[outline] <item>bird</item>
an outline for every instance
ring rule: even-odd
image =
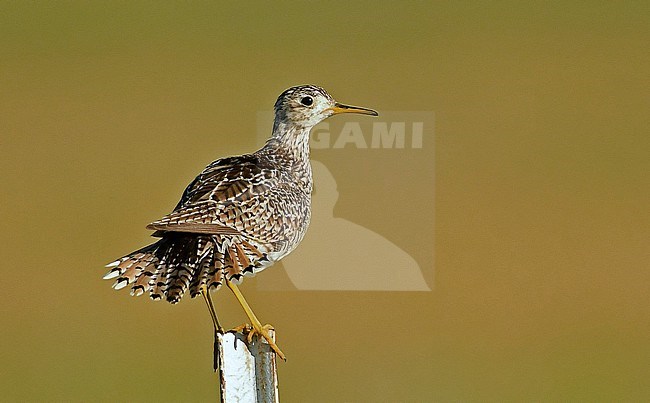
[[[215,333],[215,371],[218,365],[216,355],[217,333],[224,333],[209,293],[218,290],[224,284],[232,291],[251,323],[234,328],[238,331],[246,331],[249,343],[255,335],[262,336],[281,359],[287,360],[271,336],[272,325],[262,325],[245,299],[238,286],[246,276],[252,276],[269,267],[293,251],[303,238],[310,222],[312,183],[309,140],[310,131],[316,124],[333,115],[351,113],[378,116],[376,110],[339,103],[323,88],[313,85],[299,85],[287,89],[281,93],[274,105],[274,119],[272,133],[262,148],[252,153],[218,159],[209,164],[185,189],[180,200],[171,213],[147,225],[157,241],[105,265],[109,270],[104,279],[115,279],[112,287],[117,290],[130,286],[132,296],[148,294],[152,300],[164,300],[176,305],[188,291],[192,298],[202,295],[211,316]]]

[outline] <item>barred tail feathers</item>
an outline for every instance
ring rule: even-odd
[[[155,261],[155,252],[160,241],[147,246],[117,260],[107,265],[106,267],[112,269],[102,278],[107,279],[117,278],[112,287],[117,290],[121,289],[132,283],[136,282],[137,277],[143,273],[145,268],[149,268]]]
[[[236,283],[240,283],[245,275],[253,275],[271,263],[261,248],[241,239],[236,240],[220,235],[203,235],[179,233],[168,233],[155,243],[133,252],[107,265],[111,269],[103,278],[108,279],[116,278],[113,288],[120,289],[130,285],[132,296],[139,296],[148,292],[153,300],[165,299],[172,304],[178,303],[188,290],[192,298],[200,294],[201,288],[218,289],[222,285],[224,277]]]

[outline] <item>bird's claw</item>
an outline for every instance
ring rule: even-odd
[[[232,329],[232,331],[246,335],[247,343],[251,343],[255,335],[262,336],[267,342],[271,348],[282,360],[286,361],[286,357],[276,344],[271,335],[269,331],[274,329],[273,325],[268,324],[260,326],[256,326],[246,323]]]

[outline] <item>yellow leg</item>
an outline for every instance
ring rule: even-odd
[[[224,331],[219,322],[207,287],[201,287],[201,293],[210,312],[211,317],[213,322],[214,330],[213,357],[213,368],[215,372],[218,370],[219,364],[218,334],[219,333],[223,335]]]
[[[252,329],[249,329],[245,326],[238,328],[248,331],[248,341],[250,342],[255,334],[258,334],[265,338],[269,345],[280,358],[286,361],[286,357],[285,356],[272,339],[269,330],[274,329],[270,324],[262,325],[250,307],[239,289],[235,284],[226,279],[226,283],[237,299],[244,310],[252,325]]]

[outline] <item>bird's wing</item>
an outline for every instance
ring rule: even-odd
[[[210,200],[221,202],[232,202],[243,201],[266,191],[277,183],[273,167],[263,166],[257,157],[253,155],[245,155],[243,156],[225,158],[215,161],[207,167],[203,171],[185,190],[183,195],[175,210],[203,201]]]
[[[185,232],[211,234],[234,235],[240,234],[240,232],[234,228],[214,221],[214,217],[218,214],[218,207],[216,203],[208,201],[204,201],[190,206],[180,208],[156,221],[148,225],[146,229],[161,231]]]
[[[267,191],[277,184],[277,179],[274,175],[274,170],[270,167],[261,166],[254,154],[245,156],[224,158],[216,161],[211,164],[186,188],[180,201],[173,212],[147,226],[150,230],[218,234],[230,234],[234,235],[242,233],[234,226],[234,218],[244,211],[243,205]]]

